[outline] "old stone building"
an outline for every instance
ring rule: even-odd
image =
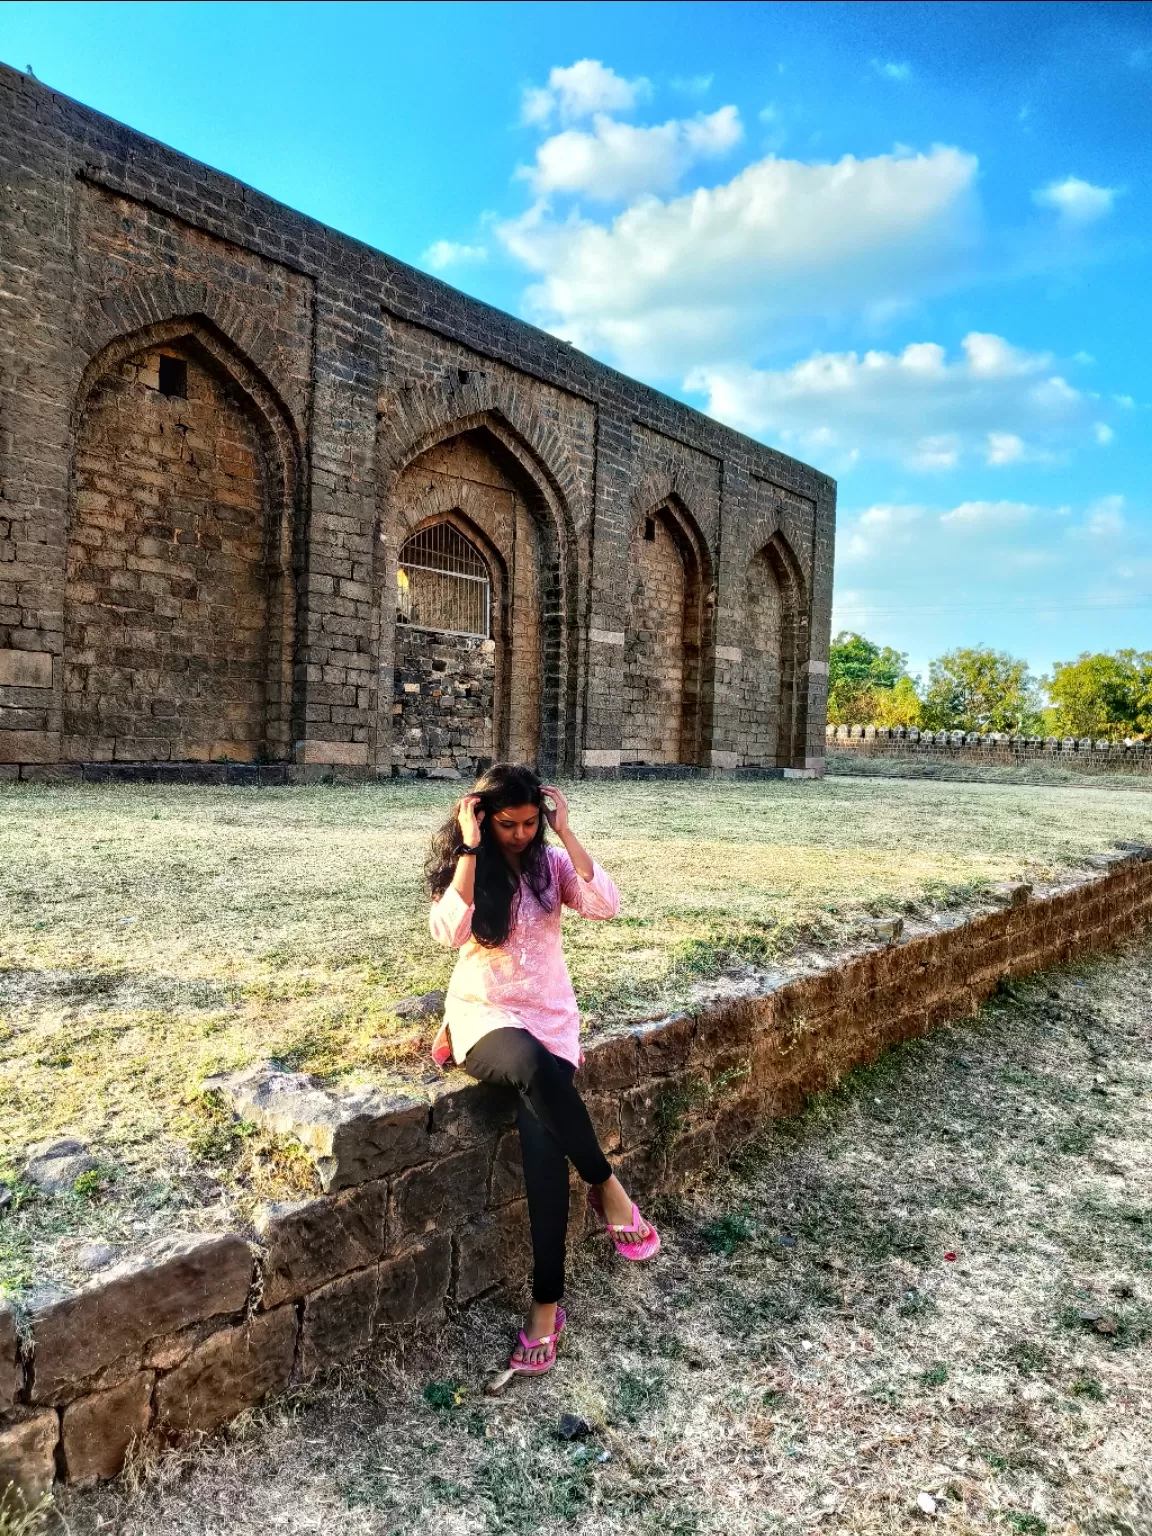
[[[0,69],[3,265],[0,315],[0,777],[148,775],[237,779],[467,772],[488,757],[536,761],[547,774],[821,771],[823,760],[835,488],[829,478],[593,361],[561,342],[294,212],[7,69]]]

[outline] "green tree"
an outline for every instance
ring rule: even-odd
[[[1058,734],[1079,737],[1110,738],[1152,735],[1152,652],[1128,649],[1110,653],[1081,653],[1075,662],[1055,662],[1052,675],[1043,680],[1052,705],[1052,727]]]
[[[1030,734],[1042,729],[1041,699],[1038,686],[1025,661],[989,648],[957,648],[933,660],[924,701],[923,721],[928,728]]]
[[[889,647],[882,647],[854,632],[842,631],[833,638],[829,655],[829,721],[833,724],[910,723],[914,721],[879,721],[878,716],[887,698],[903,680],[904,685],[898,704],[906,714],[909,707],[908,689],[915,696],[915,684],[906,671],[907,656]]]

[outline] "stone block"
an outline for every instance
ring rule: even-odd
[[[639,1086],[622,1095],[620,1102],[621,1145],[625,1148],[630,1149],[645,1141],[651,1141],[657,1136],[657,1128],[665,1087],[659,1082]]]
[[[23,1383],[23,1374],[19,1357],[19,1341],[14,1314],[9,1307],[0,1307],[0,1413],[5,1413],[12,1407]]]
[[[54,763],[59,757],[60,738],[58,733],[31,731],[0,731],[0,763]]]
[[[16,1422],[0,1429],[0,1499],[9,1488],[30,1507],[38,1502],[51,1488],[56,1472],[55,1458],[59,1435],[59,1417],[55,1411],[22,1414]]]
[[[263,1273],[262,1306],[269,1309],[290,1298],[298,1298],[341,1275],[379,1261],[387,1247],[388,1180],[376,1180],[337,1196],[266,1208],[257,1219],[257,1232],[266,1246]]]
[[[62,1416],[61,1443],[65,1479],[72,1483],[87,1484],[111,1478],[119,1474],[131,1444],[146,1434],[150,1426],[154,1373],[144,1370],[110,1390],[93,1393],[68,1405]]]
[[[621,1119],[620,1102],[618,1096],[605,1094],[586,1098],[585,1103],[602,1149],[607,1153],[615,1152],[621,1145]]]
[[[641,1026],[632,1031],[637,1043],[641,1077],[666,1075],[681,1069],[687,1062],[691,1048],[695,1026],[694,1020],[689,1014],[679,1013]]]
[[[433,1163],[409,1170],[394,1179],[390,1225],[390,1244],[401,1247],[431,1231],[446,1232],[485,1209],[491,1154],[479,1155],[475,1149],[469,1148]]]
[[[431,1129],[434,1135],[448,1138],[457,1145],[492,1141],[514,1123],[518,1096],[513,1089],[470,1081],[465,1083],[454,1082],[437,1086],[432,1093]]]
[[[347,1360],[370,1344],[375,1326],[380,1279],[380,1265],[373,1265],[332,1282],[306,1298],[302,1325],[300,1364],[301,1373],[307,1378],[322,1367]]]
[[[296,1307],[288,1305],[251,1317],[242,1324],[213,1333],[179,1365],[157,1383],[155,1398],[157,1428],[175,1435],[187,1431],[210,1431],[263,1399],[270,1392],[281,1390],[287,1385],[294,1362],[298,1323]]]
[[[210,1317],[237,1313],[245,1308],[255,1266],[250,1248],[237,1234],[166,1238],[149,1245],[141,1254],[103,1273],[98,1280],[81,1292],[33,1310],[31,1320],[36,1352],[31,1398],[34,1403],[64,1403],[81,1394],[84,1384],[118,1361],[136,1362],[146,1342]]]
[[[428,1101],[384,1094],[369,1088],[339,1095],[323,1089],[305,1074],[281,1072],[264,1063],[238,1073],[205,1079],[204,1088],[221,1092],[239,1115],[274,1133],[295,1136],[313,1156],[324,1189],[335,1192],[374,1180],[428,1159],[430,1154]]]
[[[531,1242],[526,1200],[521,1199],[485,1215],[464,1227],[456,1236],[455,1287],[456,1301],[463,1303],[496,1286],[514,1283],[523,1279],[531,1260]]]
[[[368,761],[367,743],[327,741],[313,739],[296,742],[295,759],[297,763],[306,765],[364,766]]]
[[[524,1196],[523,1165],[518,1131],[514,1129],[505,1133],[497,1144],[492,1167],[489,1190],[489,1206],[497,1207]]]
[[[52,657],[50,653],[10,649],[0,649],[0,686],[50,689],[52,685]]]
[[[666,1184],[669,1189],[678,1190],[699,1181],[712,1170],[719,1155],[716,1133],[712,1125],[704,1125],[678,1138],[667,1150]]]
[[[381,1328],[404,1325],[441,1309],[450,1287],[452,1246],[449,1236],[435,1236],[431,1241],[391,1260],[340,1278],[305,1299],[299,1368],[306,1377],[326,1365],[341,1363],[368,1346]]]
[[[435,1236],[425,1243],[379,1265],[378,1315],[376,1324],[381,1327],[403,1326],[419,1318],[434,1316],[442,1310],[451,1285],[452,1255],[452,1239],[445,1234]]]
[[[593,1042],[589,1047],[575,1080],[582,1095],[595,1095],[613,1092],[634,1086],[640,1076],[638,1043],[634,1034],[628,1033]]]

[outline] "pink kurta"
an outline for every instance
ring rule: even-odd
[[[574,1065],[580,1065],[579,1013],[563,954],[561,939],[561,903],[588,918],[609,919],[619,911],[619,895],[610,877],[595,862],[591,881],[580,879],[566,850],[548,844],[545,849],[561,899],[550,913],[539,904],[526,884],[521,884],[518,914],[508,940],[499,948],[484,947],[470,936],[474,906],[466,904],[452,886],[431,906],[429,924],[433,939],[461,950],[447,992],[444,1018],[450,1032],[455,1061],[461,1064],[472,1045],[491,1030],[504,1027],[525,1028],[551,1052]]]

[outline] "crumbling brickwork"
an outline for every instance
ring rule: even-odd
[[[228,763],[288,778],[469,772],[486,756],[534,761],[548,773],[822,771],[835,497],[831,480],[582,355],[566,344],[318,224],[7,69],[0,69],[0,160],[4,174],[4,267],[0,303],[0,777],[215,774]],[[474,551],[490,601],[482,631],[451,634],[404,620],[401,553],[410,538],[450,524]]]

